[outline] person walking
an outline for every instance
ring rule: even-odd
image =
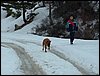
[[[75,19],[73,15],[72,14],[67,22],[66,27],[68,32],[70,32],[70,44],[73,44],[75,33],[77,30],[78,32],[78,23],[76,19]]]

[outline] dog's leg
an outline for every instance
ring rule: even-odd
[[[48,46],[48,50],[50,50],[50,43]]]
[[[48,50],[50,50],[50,47],[48,47]]]
[[[45,52],[47,52],[46,50],[47,48],[45,44],[45,46]]]
[[[43,51],[44,49],[44,44],[42,49]]]
[[[44,41],[42,44],[43,49],[42,47],[42,50],[44,50]]]
[[[48,50],[50,50],[50,46],[48,44]]]

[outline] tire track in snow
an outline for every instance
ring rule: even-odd
[[[75,67],[84,75],[97,75],[97,74],[93,72],[88,70],[84,67],[81,65],[80,65],[75,61],[71,60],[71,59],[66,57],[63,53],[60,52],[55,49],[56,47],[51,46],[51,50],[50,51],[51,53],[56,55],[57,56],[62,59],[69,62],[70,63]],[[15,40],[24,44],[27,43],[31,43],[35,44],[39,46],[43,46],[40,44],[35,42],[25,41],[19,40]]]
[[[13,43],[1,42],[1,43],[6,45],[10,47],[15,50],[16,53],[22,62],[21,68],[19,69],[22,69],[26,75],[46,75],[46,74],[42,69],[42,67],[41,69],[39,65],[34,62],[36,61],[33,61],[31,57],[26,53],[24,48],[18,45]],[[5,45],[5,47],[6,47],[6,46]]]
[[[68,58],[62,53],[58,51],[52,47],[51,51],[50,52],[65,60],[66,61],[70,62],[73,66],[77,68],[83,75],[96,75],[96,73],[88,71],[88,70],[83,67],[81,66],[83,65],[80,65],[76,62],[72,60],[69,58]]]
[[[97,74],[93,72],[88,70],[84,67],[81,65],[80,65],[75,61],[71,60],[71,59],[66,57],[63,53],[60,52],[53,48],[57,48],[52,46],[51,45],[51,49],[50,52],[54,54],[60,58],[64,60],[69,62],[70,63],[75,67],[84,75],[97,75]],[[41,46],[41,44],[35,42],[31,42],[27,41],[25,42],[33,43],[39,46]]]

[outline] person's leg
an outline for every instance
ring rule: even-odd
[[[70,43],[72,43],[72,32],[70,32]]]
[[[73,32],[72,37],[72,43],[74,40],[75,32]]]
[[[75,32],[70,32],[70,43],[73,44],[74,38],[74,36]]]

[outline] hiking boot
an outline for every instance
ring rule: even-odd
[[[73,44],[73,42],[70,43]]]

